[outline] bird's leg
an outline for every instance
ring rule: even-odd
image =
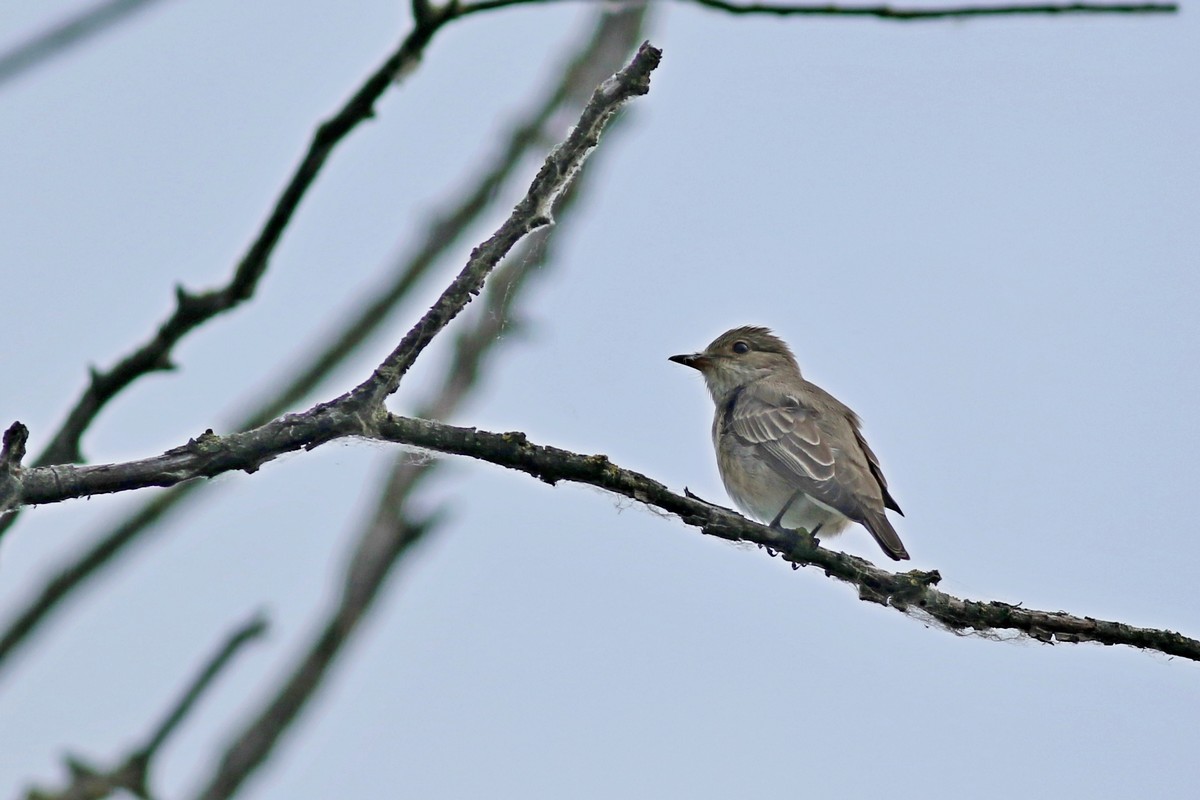
[[[823,527],[823,523],[817,523],[811,531],[801,528],[796,529],[794,532],[800,540],[814,547],[820,547],[820,541],[816,536],[817,532]]]
[[[769,526],[771,529],[783,530],[781,523],[782,518],[801,495],[802,491],[798,490],[792,494],[772,521]]]

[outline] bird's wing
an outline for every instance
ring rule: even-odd
[[[879,485],[885,506],[903,515],[902,511],[895,499],[891,496],[878,459],[863,437],[857,423],[857,419],[853,418],[851,426],[858,445],[866,457],[871,473]]]
[[[909,559],[909,555],[884,513],[884,506],[899,509],[888,493],[876,458],[861,436],[854,413],[821,391],[808,392],[809,402],[791,392],[765,385],[740,392],[726,412],[726,428],[742,445],[752,448],[802,492],[865,526],[888,555],[895,560]]]
[[[802,492],[853,519],[862,519],[862,503],[857,496],[859,488],[852,475],[858,470],[839,468],[835,465],[835,444],[819,422],[820,409],[804,403],[795,394],[770,391],[764,387],[756,387],[741,393],[726,415],[726,429],[742,444],[752,448]]]

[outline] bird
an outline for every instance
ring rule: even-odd
[[[898,561],[911,558],[886,514],[888,508],[904,515],[891,493],[876,456],[862,436],[860,419],[852,410],[823,389],[804,379],[791,348],[767,327],[742,326],[719,335],[703,352],[671,356],[668,360],[696,369],[702,374],[715,405],[712,435],[720,474],[728,494],[744,513],[774,528],[802,528],[815,537],[818,532],[828,535],[838,534],[853,521],[865,527],[888,557]]]

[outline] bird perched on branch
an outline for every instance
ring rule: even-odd
[[[877,458],[862,436],[858,415],[827,392],[803,378],[790,347],[765,327],[739,327],[722,334],[701,353],[671,356],[669,360],[700,370],[716,406],[712,432],[719,470],[726,489],[738,507],[751,516],[774,527],[803,528],[813,535],[839,533],[853,520],[867,529],[890,558],[902,561],[910,557],[884,510],[902,511],[889,492]]]

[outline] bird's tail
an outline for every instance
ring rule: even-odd
[[[869,515],[863,520],[863,524],[873,536],[880,546],[889,557],[897,561],[910,559],[910,557],[894,528],[883,512]]]

